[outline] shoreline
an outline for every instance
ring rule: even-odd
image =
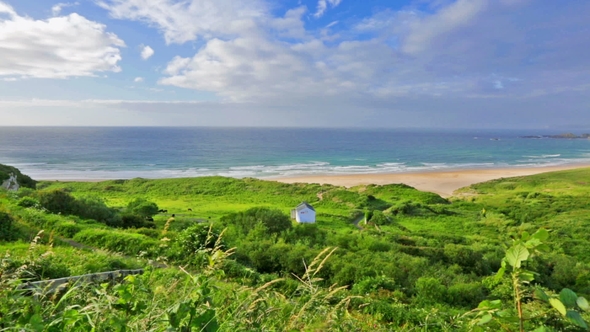
[[[309,183],[330,184],[340,186],[349,187],[372,184],[381,185],[402,183],[410,186],[422,191],[432,192],[438,194],[443,197],[451,197],[456,190],[474,184],[488,181],[496,179],[532,175],[550,172],[583,168],[590,167],[590,164],[585,163],[581,164],[570,164],[555,166],[527,167],[523,168],[516,167],[471,169],[439,170],[415,172],[393,173],[354,174],[332,175],[319,175],[284,177],[266,178],[264,179],[286,183]]]
[[[274,181],[285,183],[315,183],[349,187],[372,184],[381,185],[402,183],[423,191],[433,192],[444,197],[451,197],[456,190],[473,184],[501,178],[532,175],[549,172],[590,167],[590,163],[577,163],[554,166],[522,167],[482,168],[435,170],[427,170],[411,172],[391,173],[338,174],[286,176],[255,177],[259,180]],[[102,182],[116,179],[82,178],[41,179],[37,181],[58,182]]]

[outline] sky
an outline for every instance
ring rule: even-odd
[[[0,0],[0,126],[24,125],[79,126],[218,126],[521,128],[590,129],[590,0],[273,0],[83,0],[55,3],[49,0]]]

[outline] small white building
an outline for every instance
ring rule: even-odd
[[[296,207],[296,208],[291,210],[291,218],[296,220],[299,223],[315,223],[316,219],[316,212],[314,208],[306,202],[303,202]]]

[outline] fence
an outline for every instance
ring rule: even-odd
[[[120,270],[88,274],[54,279],[32,282],[27,282],[20,285],[18,289],[48,293],[54,293],[65,289],[69,286],[79,283],[100,283],[110,281],[119,281],[123,280],[125,276],[142,274],[144,273],[144,269],[138,269],[136,270]]]

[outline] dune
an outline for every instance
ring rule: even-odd
[[[469,186],[473,184],[501,178],[532,175],[541,173],[587,167],[590,167],[590,164],[569,164],[571,165],[519,168],[521,167],[486,169],[468,169],[406,173],[366,174],[332,175],[321,175],[286,177],[274,178],[271,180],[287,183],[310,183],[329,184],[348,187],[360,185],[373,184],[382,185],[396,183],[402,183],[413,187],[419,190],[436,193],[444,197],[451,197],[457,189]]]

